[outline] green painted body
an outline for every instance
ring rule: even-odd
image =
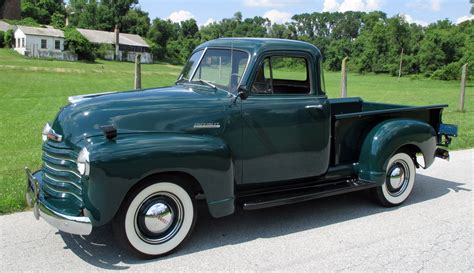
[[[145,178],[158,174],[169,173],[182,174],[190,177],[199,184],[206,198],[210,213],[217,218],[234,213],[235,199],[241,186],[250,187],[270,186],[274,183],[292,183],[296,180],[307,179],[324,180],[330,168],[345,165],[353,166],[352,176],[379,184],[383,183],[387,160],[396,150],[405,145],[415,145],[424,155],[427,166],[432,163],[436,146],[439,141],[436,131],[441,119],[442,106],[423,108],[364,103],[358,98],[328,100],[322,89],[320,79],[320,54],[317,48],[307,43],[285,40],[259,39],[220,39],[206,43],[195,49],[212,48],[232,48],[247,51],[250,56],[248,67],[240,82],[240,86],[249,86],[253,81],[257,65],[268,55],[303,54],[310,60],[311,82],[311,93],[304,95],[258,95],[249,93],[247,99],[238,99],[233,93],[199,84],[180,84],[170,87],[99,95],[65,106],[59,113],[52,126],[56,133],[65,137],[60,145],[48,139],[44,146],[69,147],[76,154],[85,146],[90,153],[90,176],[81,179],[82,187],[83,211],[77,211],[72,203],[56,201],[50,197],[41,196],[46,202],[53,203],[58,210],[72,214],[86,214],[96,226],[109,222],[117,212],[128,192]],[[99,127],[104,125],[115,125],[118,134],[115,140],[107,140]],[[220,128],[201,128],[195,124],[219,124]],[[321,105],[321,109],[307,109],[306,105]],[[331,179],[339,173],[331,172]],[[346,170],[339,175],[347,175]]]

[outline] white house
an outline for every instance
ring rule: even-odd
[[[64,34],[62,30],[51,28],[44,28],[24,26],[17,26],[17,27],[14,33],[14,49],[21,54],[27,56],[38,58],[49,58],[73,61],[77,61],[77,55],[68,51],[64,51]]]
[[[150,47],[142,37],[136,34],[120,33],[117,28],[112,32],[77,28],[78,31],[90,42],[97,45],[106,44],[110,45],[113,49],[115,46],[115,50],[110,50],[105,57],[105,59],[114,60],[117,55],[117,60],[134,62],[137,54],[141,54],[141,63],[153,63],[153,58],[150,52]]]

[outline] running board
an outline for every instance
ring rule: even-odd
[[[324,184],[319,187],[291,190],[274,194],[271,193],[248,197],[245,197],[239,200],[242,205],[244,210],[253,210],[266,208],[301,202],[307,201],[330,196],[356,191],[376,187],[377,185],[373,183],[355,180],[350,181],[342,181],[331,184]]]

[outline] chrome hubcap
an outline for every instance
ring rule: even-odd
[[[180,229],[182,225],[184,217],[184,210],[183,206],[179,200],[175,195],[168,192],[158,192],[145,199],[140,205],[135,214],[135,229],[138,236],[144,241],[151,244],[161,244],[173,238]]]
[[[394,196],[398,196],[402,194],[408,186],[410,178],[410,171],[408,165],[405,161],[401,160],[395,160],[389,168],[387,172],[387,176],[386,181],[388,191],[390,195]]]
[[[173,222],[174,215],[169,206],[163,203],[158,202],[150,207],[146,212],[144,221],[146,228],[150,231],[154,233],[160,233],[164,231],[170,227]]]
[[[402,185],[405,178],[405,174],[403,169],[398,166],[395,166],[390,173],[390,176],[389,181],[392,187],[392,188],[396,189],[400,187]]]

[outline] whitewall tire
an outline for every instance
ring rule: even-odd
[[[413,160],[407,153],[397,153],[391,157],[388,163],[385,181],[383,185],[375,189],[375,196],[378,202],[385,206],[390,207],[400,205],[407,199],[411,192],[415,183],[416,171],[415,165]]]
[[[183,243],[188,237],[193,229],[196,218],[196,210],[195,201],[183,187],[173,182],[158,182],[156,183],[146,183],[132,192],[125,201],[114,222],[114,229],[117,239],[121,240],[131,251],[140,256],[150,258],[165,255],[170,253]]]

